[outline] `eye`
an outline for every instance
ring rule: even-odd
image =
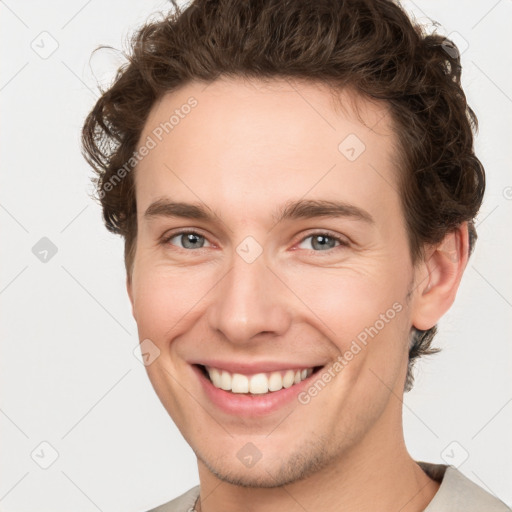
[[[177,245],[172,242],[175,238],[183,245],[177,247],[184,249],[199,249],[203,248],[206,238],[198,233],[193,231],[183,231],[171,234],[167,236],[162,239],[161,243],[165,245],[166,244]]]
[[[317,252],[325,252],[340,246],[348,246],[349,244],[345,239],[326,232],[317,232],[309,235],[301,240],[299,247],[300,248]],[[164,236],[160,243],[164,245],[170,244],[182,249],[201,249],[205,247],[209,247],[206,237],[194,231],[180,231]],[[300,247],[300,245],[305,244],[310,239],[309,247]],[[179,243],[173,242],[176,238]]]
[[[304,248],[308,250],[313,250],[316,252],[323,252],[327,251],[336,247],[336,242],[340,246],[349,246],[348,242],[344,239],[330,234],[325,232],[317,232],[310,235],[302,239],[301,244],[303,244],[309,239],[311,239],[310,246]],[[311,246],[314,249],[310,249]]]

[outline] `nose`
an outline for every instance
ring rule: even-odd
[[[291,294],[267,260],[263,252],[255,261],[249,263],[234,252],[232,267],[215,288],[214,293],[207,316],[210,328],[223,334],[226,340],[234,344],[247,344],[253,342],[258,335],[266,335],[263,337],[281,336],[288,330],[291,322],[291,315],[289,304]]]

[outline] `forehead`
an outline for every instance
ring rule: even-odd
[[[383,102],[370,101],[348,89],[336,92],[324,85],[303,81],[223,78],[210,83],[192,82],[178,90],[167,93],[153,106],[139,140],[139,147],[151,140],[152,148],[137,165],[135,172],[138,211],[157,198],[169,193],[184,201],[204,198],[218,206],[227,201],[234,206],[260,208],[269,202],[282,203],[291,198],[307,197],[338,200],[340,195],[368,202],[377,189],[395,196],[397,191],[396,139],[387,105]]]

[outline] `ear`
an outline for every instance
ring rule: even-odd
[[[464,271],[468,261],[468,250],[469,238],[467,221],[448,233],[438,246],[431,247],[426,251],[422,262],[417,266],[414,303],[412,321],[413,326],[420,330],[427,330],[433,327],[448,310],[453,303]]]
[[[132,308],[132,316],[136,321],[136,317],[135,313],[133,296],[132,285],[131,276],[127,275],[126,280],[126,287],[129,298]]]

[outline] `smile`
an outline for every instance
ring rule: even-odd
[[[220,411],[231,416],[251,418],[260,418],[273,413],[277,413],[284,408],[301,406],[297,399],[298,394],[307,387],[317,372],[321,370],[324,366],[318,366],[306,368],[294,368],[255,373],[253,372],[241,373],[195,363],[190,366],[199,379],[202,388],[208,401]]]
[[[313,367],[305,369],[292,369],[267,373],[259,373],[251,375],[247,375],[239,373],[231,373],[227,371],[208,366],[204,368],[207,376],[216,388],[241,394],[264,394],[281,390],[283,388],[289,388],[303,381],[313,373],[314,369]]]

